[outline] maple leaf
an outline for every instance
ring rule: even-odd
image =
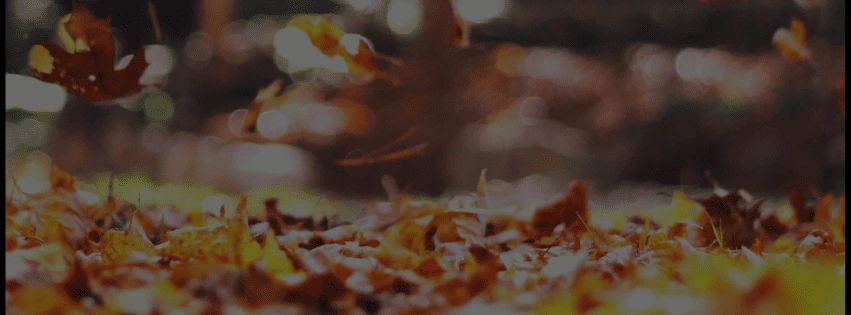
[[[144,48],[140,48],[124,68],[116,69],[114,62],[115,53],[110,26],[110,19],[96,19],[86,7],[75,3],[69,17],[60,22],[59,31],[64,47],[35,41],[30,53],[29,60],[32,74],[40,80],[50,83],[57,83],[76,95],[90,101],[107,101],[136,94],[141,91],[140,78],[148,66],[145,56]]]
[[[691,198],[704,208],[706,216],[701,218],[701,223],[706,239],[716,238],[720,244],[736,249],[745,246],[751,246],[757,235],[753,225],[760,217],[760,208],[765,200],[755,200],[745,191],[740,189],[734,193],[721,188],[717,181],[707,172],[706,176],[714,187],[713,194],[705,198]],[[718,227],[714,226],[717,221]],[[723,234],[723,238],[719,237]]]

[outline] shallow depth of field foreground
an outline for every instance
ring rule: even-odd
[[[709,314],[845,314],[845,1],[579,1],[513,0],[121,1],[11,0],[7,2],[6,81],[6,312],[12,314]]]

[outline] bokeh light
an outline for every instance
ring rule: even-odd
[[[51,2],[47,0],[13,0],[12,5],[11,12],[14,12],[14,16],[18,19],[27,22],[34,22],[43,19],[51,6]]]
[[[17,124],[7,121],[5,127],[5,132],[6,138],[5,145],[6,159],[8,160],[10,156],[18,147],[18,133]]]
[[[521,99],[517,101],[516,106],[518,113],[519,121],[524,124],[529,125],[535,124],[541,121],[546,115],[548,109],[546,103],[542,98],[535,96],[529,96]]]
[[[170,73],[173,69],[176,63],[175,56],[171,48],[165,45],[147,45],[145,48],[145,54],[146,60],[149,64],[143,76],[152,76],[156,77],[160,76],[164,76]]]
[[[44,192],[50,189],[50,183],[49,179],[53,161],[49,155],[41,151],[32,151],[26,155],[21,166],[15,170],[12,170],[18,187],[24,194],[36,194]]]
[[[225,31],[219,40],[223,43],[221,47],[222,47],[223,60],[228,63],[236,65],[245,62],[250,56],[252,44],[244,33],[246,22],[241,20],[232,22],[226,26]]]
[[[291,27],[284,27],[274,35],[274,44],[276,55],[282,57],[285,62],[280,70],[290,73],[301,71],[317,66],[330,64],[329,57],[321,53],[311,42],[307,34],[297,28]]]
[[[336,107],[319,104],[310,104],[304,108],[302,112],[305,129],[310,132],[322,136],[334,136],[344,130],[345,124],[345,117],[342,111]]]
[[[244,179],[241,184],[246,187],[260,187],[271,184],[272,182],[305,185],[312,180],[313,169],[310,154],[302,149],[291,145],[240,143],[234,146],[235,157],[233,167],[243,173],[240,177]]]
[[[47,129],[43,123],[31,118],[26,118],[18,123],[16,132],[18,136],[18,143],[33,147],[39,147],[43,145],[47,137]]]
[[[143,147],[147,150],[154,153],[159,153],[163,151],[168,140],[169,132],[166,128],[159,124],[151,123],[146,126],[142,131],[140,138]]]
[[[210,35],[202,32],[197,32],[190,35],[184,45],[184,55],[187,57],[188,65],[194,68],[202,68],[206,66],[214,55],[214,48],[213,40]]]
[[[387,8],[387,21],[388,27],[395,33],[404,36],[410,35],[416,31],[420,25],[423,13],[423,7],[421,2],[417,0],[391,0],[391,1]]]
[[[280,23],[275,20],[273,16],[265,15],[256,15],[247,21],[243,31],[245,38],[256,47],[269,47],[274,41],[274,37],[277,32],[281,28]]]
[[[258,133],[265,138],[272,140],[279,139],[287,133],[288,129],[287,119],[284,113],[275,109],[263,111],[258,117],[257,126]]]
[[[525,73],[524,65],[526,61],[527,55],[526,51],[524,48],[514,44],[502,44],[496,49],[495,56],[496,66],[498,70],[507,75],[521,75]]]
[[[509,11],[509,0],[491,0],[487,1],[473,0],[458,0],[455,2],[457,12],[460,18],[470,23],[478,24],[479,23],[484,23],[492,19],[504,16]]]
[[[244,124],[247,117],[248,111],[247,109],[239,109],[232,112],[228,117],[227,121],[227,125],[228,129],[233,136],[240,137],[244,134],[242,130]]]
[[[19,108],[29,111],[38,112],[56,112],[62,109],[66,102],[67,94],[65,90],[59,85],[46,83],[31,77],[7,73],[5,77],[6,79],[6,109]]]
[[[142,105],[146,119],[151,122],[163,123],[168,123],[174,118],[175,108],[174,109],[175,104],[173,99],[166,93],[156,91],[148,93],[144,98]]]
[[[378,7],[378,5],[383,1],[377,0],[345,0],[346,3],[353,9],[362,13],[369,13],[375,11]]]

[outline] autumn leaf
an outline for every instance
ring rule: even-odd
[[[330,57],[344,54],[344,50],[340,45],[340,41],[343,35],[342,31],[327,17],[319,15],[300,15],[290,20],[286,26],[292,27],[300,30],[307,34],[310,39],[312,44],[324,54]]]
[[[51,171],[50,176],[51,187],[55,190],[62,189],[70,191],[76,190],[74,189],[75,179],[70,174],[58,168],[58,166],[54,164]]]
[[[11,293],[11,301],[15,306],[16,309],[25,314],[73,314],[75,313],[82,314],[82,312],[77,304],[72,301],[63,291],[53,286],[39,287],[29,287],[25,286]]]
[[[147,255],[155,255],[156,251],[152,242],[148,238],[146,233],[136,217],[139,215],[137,210],[131,217],[130,223],[126,230],[122,231],[116,230],[110,230],[105,232],[101,239],[101,250],[104,262],[111,263],[119,261],[129,254],[135,252],[140,252]]]
[[[241,130],[246,133],[252,133],[256,131],[257,125],[257,120],[265,104],[274,99],[282,87],[283,81],[281,80],[276,80],[264,88],[260,88],[254,100],[253,99],[246,115],[246,117]]]
[[[535,239],[545,236],[551,235],[556,226],[563,223],[568,230],[579,230],[584,229],[581,221],[588,222],[587,195],[585,184],[581,181],[576,181],[571,184],[568,194],[562,197],[552,204],[537,209],[534,214],[531,223],[530,228],[527,232],[528,236]]]
[[[59,29],[60,38],[64,47],[39,42],[35,42],[30,52],[29,61],[32,74],[40,80],[61,85],[72,93],[90,101],[107,101],[136,94],[141,91],[139,80],[147,67],[144,48],[140,48],[124,68],[117,69],[114,63],[115,50],[113,44],[109,19],[97,19],[84,6],[75,3],[71,14],[60,22]]]
[[[802,21],[796,18],[792,20],[790,29],[782,28],[777,30],[774,34],[772,41],[774,45],[781,53],[784,58],[789,61],[796,61],[807,60],[810,58],[811,54],[806,45],[806,32],[805,27]]]
[[[775,214],[754,216],[761,203],[742,190],[731,193],[715,184],[712,196],[692,199],[677,191],[663,213],[671,218],[648,219],[643,215],[624,216],[625,228],[601,228],[589,220],[585,183],[573,182],[567,195],[537,209],[530,220],[515,212],[493,213],[476,199],[510,191],[489,188],[483,172],[476,192],[454,200],[422,201],[398,193],[385,181],[393,201],[372,205],[370,215],[389,217],[388,224],[345,224],[334,226],[330,222],[281,214],[276,198],[264,199],[265,216],[248,218],[248,198],[242,194],[231,218],[221,206],[219,215],[169,220],[162,210],[132,213],[125,229],[103,232],[96,222],[82,219],[82,244],[69,241],[68,213],[78,197],[66,190],[75,179],[64,172],[56,172],[55,189],[20,200],[14,212],[7,211],[7,310],[23,313],[93,313],[102,314],[175,312],[202,313],[224,308],[231,312],[354,312],[413,314],[475,309],[476,305],[497,305],[517,311],[545,314],[580,313],[622,314],[675,312],[666,302],[682,299],[695,305],[694,314],[763,313],[784,314],[844,312],[838,297],[843,293],[844,255],[844,196],[817,193],[815,206],[808,207],[802,193],[792,197],[788,217],[795,217],[795,207],[804,221],[791,228]],[[146,236],[167,225],[174,227],[156,247]],[[106,216],[120,223],[128,206],[112,198],[117,214]],[[732,246],[743,241],[735,234],[755,235],[749,245]],[[705,247],[705,235],[723,247]],[[563,234],[554,236],[557,225],[564,225]],[[84,216],[103,216],[90,208]],[[125,259],[141,252],[143,259]]]
[[[361,39],[358,39],[356,48],[346,50],[346,53],[344,58],[349,68],[349,75],[356,78],[361,81],[369,81],[376,76],[382,76],[387,78],[387,74],[380,73],[374,59],[375,58],[375,54],[365,41]]]
[[[265,263],[268,270],[276,275],[281,274],[290,274],[295,272],[293,265],[285,253],[281,251],[275,238],[274,232],[270,230],[266,235],[262,258]]]

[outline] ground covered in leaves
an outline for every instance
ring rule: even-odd
[[[533,207],[507,193],[512,184],[486,180],[484,172],[475,193],[437,201],[419,201],[397,193],[390,200],[371,203],[359,219],[347,224],[328,217],[297,217],[288,214],[275,199],[264,200],[263,209],[248,209],[245,195],[234,210],[223,207],[217,214],[168,206],[147,207],[91,193],[70,174],[53,167],[50,191],[36,195],[15,192],[6,201],[6,312],[21,314],[220,314],[278,313],[311,314],[423,314],[427,313],[560,314],[839,314],[845,312],[845,229],[844,196],[818,195],[813,206],[802,193],[791,192],[789,207],[773,209],[743,191],[733,192],[716,187],[712,195],[702,198],[676,193],[668,210],[629,217],[613,213],[588,213],[586,185],[577,180],[566,194]]]

